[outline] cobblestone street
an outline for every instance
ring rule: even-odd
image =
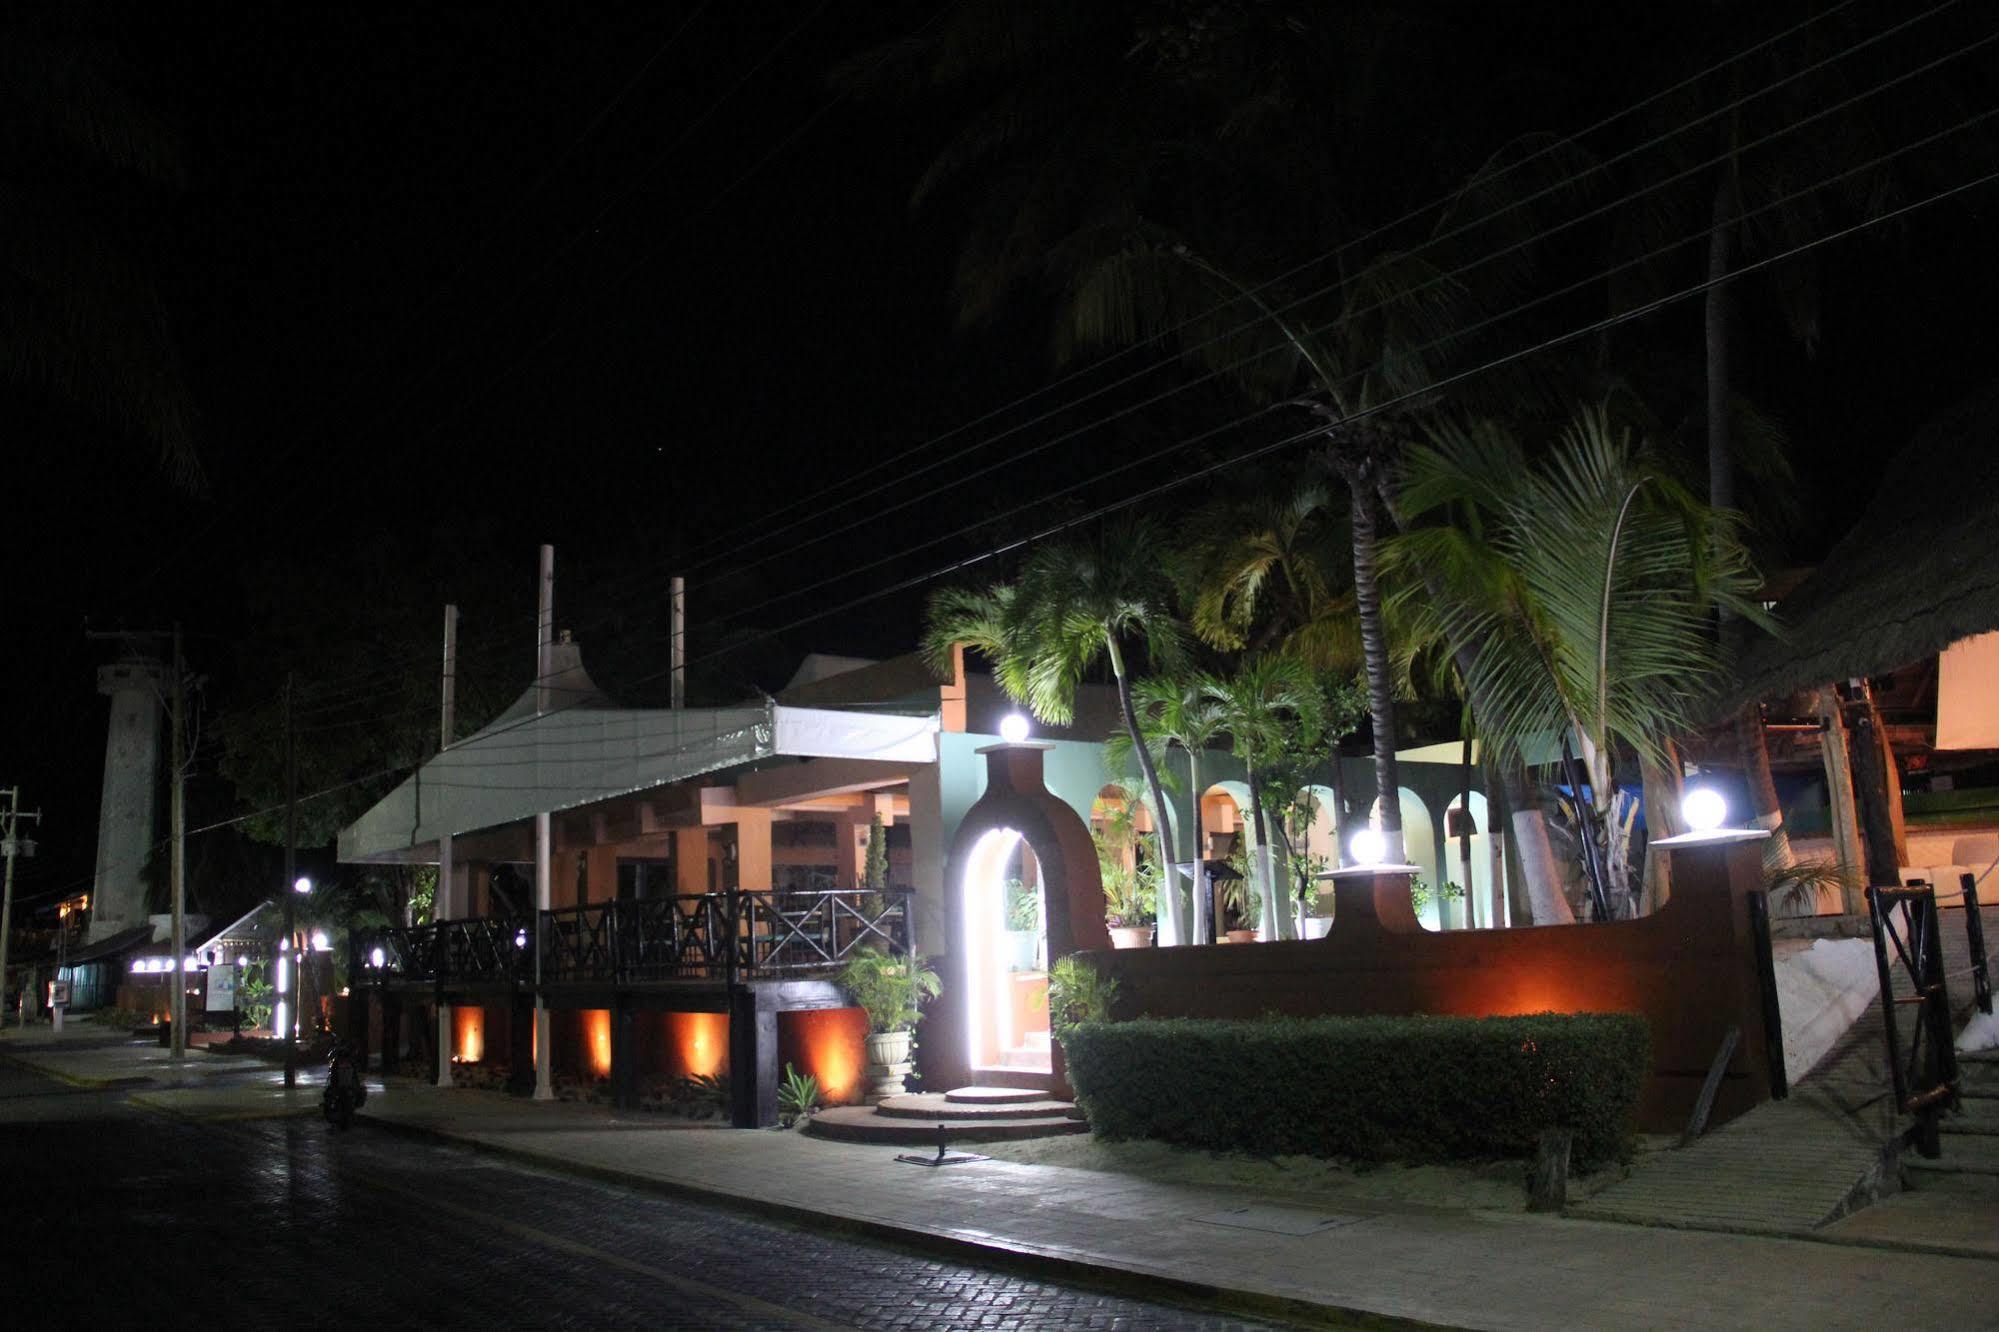
[[[15,1220],[1,1264],[12,1326],[126,1326],[145,1320],[280,1318],[286,1326],[499,1326],[707,1328],[1242,1328],[1256,1325],[968,1266],[496,1161],[470,1151],[361,1128],[339,1135],[314,1116],[197,1125],[135,1108],[120,1089],[82,1090],[16,1067],[0,1066],[0,1173]]]

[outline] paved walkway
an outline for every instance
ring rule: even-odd
[[[1894,1105],[1886,1059],[1882,1005],[1878,997],[1786,1100],[1770,1102],[1711,1132],[1684,1149],[1656,1152],[1636,1161],[1629,1178],[1570,1208],[1572,1216],[1602,1220],[1766,1234],[1800,1234],[1824,1228],[1898,1187],[1898,1169],[1892,1144],[1909,1124]],[[1959,973],[1970,960],[1962,910],[1940,912],[1947,969]],[[1954,977],[1951,989],[1960,1020],[1969,1013],[1969,983]],[[1946,1157],[1977,1150],[1956,1135],[1946,1140]],[[1904,1006],[1898,1014],[1905,1043],[1915,1009]],[[1896,994],[1911,993],[1905,974],[1895,969]],[[1999,1242],[1972,1247],[1999,1253]],[[1999,1210],[1984,1213],[1999,1228]],[[1838,1235],[1865,1231],[1857,1226]]]

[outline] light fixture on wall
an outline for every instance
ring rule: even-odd
[[[1012,744],[1019,744],[1026,741],[1030,733],[1029,721],[1023,714],[1016,712],[1004,716],[999,725],[999,733],[1003,741]]]

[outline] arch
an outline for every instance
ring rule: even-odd
[[[1110,948],[1094,842],[1083,816],[1045,788],[1043,761],[1046,744],[994,745],[980,750],[987,764],[987,789],[959,824],[945,863],[946,951],[937,966],[945,985],[926,1030],[938,1034],[922,1046],[930,1069],[949,1087],[971,1081],[978,1065],[972,1045],[976,985],[986,978],[974,950],[986,948],[991,919],[982,909],[1018,849],[1032,854],[1042,888],[1042,922],[1049,965],[1075,951]],[[1060,1049],[1055,1050],[1049,1071],[1009,1071],[1005,1080],[1016,1085],[1063,1087]]]
[[[1504,926],[1507,920],[1503,854],[1494,854],[1500,845],[1495,841],[1486,794],[1475,788],[1471,793],[1470,811],[1477,830],[1471,837],[1472,882],[1465,885],[1476,923],[1481,928]],[[1459,839],[1450,835],[1451,813],[1461,807],[1463,797],[1459,795],[1452,798],[1446,812],[1444,827],[1444,858],[1447,877],[1461,881],[1463,876],[1459,856]]]

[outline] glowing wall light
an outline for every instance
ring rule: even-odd
[[[480,1062],[483,1058],[484,1036],[484,1012],[482,1007],[461,1005],[452,1009],[454,1058],[467,1063]]]
[[[274,1034],[282,1034],[287,1028],[289,1016],[289,1006],[285,1001],[279,1000],[275,1006],[272,1030]]]
[[[999,726],[999,732],[1002,739],[1011,744],[1019,744],[1026,741],[1030,733],[1029,722],[1023,714],[1017,712],[1009,714],[1002,719]]]
[[[1367,866],[1383,864],[1387,850],[1386,837],[1376,829],[1365,827],[1356,832],[1349,841],[1349,850],[1356,865]]]
[[[591,1072],[597,1076],[609,1077],[612,1065],[611,1016],[608,1009],[583,1010],[582,1018],[586,1049]]]
[[[860,1009],[845,1008],[828,1010],[805,1010],[782,1016],[781,1045],[788,1061],[794,1061],[799,1071],[817,1078],[825,1104],[857,1102],[863,1090],[864,1041],[868,1030],[866,1014]]]
[[[1709,832],[1719,829],[1727,817],[1728,809],[1726,799],[1717,791],[1706,786],[1688,789],[1682,799],[1682,815],[1690,829],[1696,832]]]
[[[682,1075],[691,1077],[718,1076],[728,1067],[728,1016],[720,1013],[669,1013],[664,1015],[668,1047]]]

